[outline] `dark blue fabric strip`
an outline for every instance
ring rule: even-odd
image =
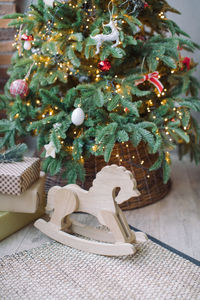
[[[185,259],[198,266],[200,266],[200,261],[197,260],[179,251],[168,245],[153,237],[147,234],[148,238],[155,243],[156,243],[168,250],[176,254]],[[140,231],[138,229],[130,225],[130,229],[131,228],[136,231]]]

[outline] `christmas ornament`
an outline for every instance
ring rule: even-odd
[[[71,119],[72,123],[77,126],[81,125],[84,121],[85,115],[83,110],[79,107],[75,109],[72,114]]]
[[[187,69],[188,70],[190,70],[191,58],[187,57],[184,57],[184,59],[181,55],[180,51],[184,49],[178,45],[177,49],[179,52],[179,64],[182,72],[185,66]]]
[[[44,0],[44,3],[49,6],[53,7],[53,5],[55,1],[55,0]],[[68,0],[61,0],[63,1],[59,0],[56,0],[58,2],[66,2],[67,4]]]
[[[119,32],[117,28],[117,21],[115,21],[111,19],[109,23],[105,25],[102,26],[106,27],[110,27],[112,32],[109,34],[98,34],[95,36],[90,36],[91,38],[95,40],[97,44],[96,47],[96,54],[99,54],[100,50],[100,46],[101,47],[103,42],[108,41],[115,41],[115,44],[112,45],[112,47],[117,47],[119,44]]]
[[[51,140],[50,143],[44,146],[45,150],[46,150],[46,154],[45,156],[46,158],[52,156],[50,157],[55,158],[56,156],[56,149],[54,144]]]
[[[111,33],[109,34],[97,34],[95,37],[91,36],[91,38],[95,40],[97,44],[96,47],[96,54],[98,54],[100,50],[100,48],[103,42],[107,41],[111,41],[111,42],[115,41],[115,44],[112,45],[112,47],[117,47],[119,44],[119,32],[117,26],[117,21],[115,21],[113,20],[113,16],[114,8],[113,3],[111,0],[108,5],[108,9],[110,17],[110,21],[109,23],[105,25],[103,24],[104,27],[110,27],[111,31]],[[112,6],[112,10],[111,12],[110,5]]]
[[[26,50],[30,50],[32,46],[32,43],[30,43],[34,40],[33,35],[30,35],[24,34],[21,36],[21,40],[25,41],[24,44],[24,49]]]
[[[44,0],[44,3],[49,6],[53,7],[53,4],[54,0]]]
[[[53,124],[54,129],[58,129],[63,125],[60,123],[57,123]]]
[[[111,67],[111,65],[110,61],[106,59],[107,60],[101,61],[99,62],[98,67],[101,71],[109,71]]]
[[[124,112],[128,113],[129,111],[129,110],[126,106],[124,109]]]
[[[27,82],[24,80],[19,79],[14,81],[13,81],[10,86],[10,93],[14,98],[17,94],[18,95],[22,98],[21,99],[27,98],[25,97],[27,96],[29,92],[29,88]]]
[[[136,39],[137,40],[141,40],[139,41],[145,42],[146,41],[146,37],[141,35],[139,35],[135,37]]]
[[[185,57],[181,62],[184,67],[185,66],[187,69],[188,70],[190,70],[190,66],[191,60],[189,57]],[[184,68],[183,66],[182,68],[181,70],[185,69]]]
[[[164,88],[163,84],[159,81],[159,74],[156,70],[155,72],[147,74],[148,75],[143,75],[145,76],[141,79],[135,82],[135,84],[136,86],[146,81],[148,81],[152,83],[157,89],[159,93],[163,93],[162,92]]]

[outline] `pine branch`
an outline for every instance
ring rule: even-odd
[[[0,163],[6,163],[19,162],[23,160],[24,153],[27,151],[27,147],[26,144],[20,144],[15,146],[10,149],[9,149],[3,153],[0,154]]]

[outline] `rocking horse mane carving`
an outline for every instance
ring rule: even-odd
[[[118,204],[123,202],[134,196],[138,196],[140,194],[137,188],[136,180],[131,172],[120,166],[113,165],[104,167],[97,175],[93,182],[93,186],[87,192],[75,184],[70,184],[64,187],[55,186],[49,190],[46,209],[52,212],[49,223],[41,219],[35,222],[35,226],[50,237],[69,246],[79,249],[103,255],[122,255],[135,254],[137,247],[134,245],[146,241],[146,235],[142,233],[136,233],[130,229],[128,224]],[[105,226],[110,230],[109,234],[104,234],[98,230],[76,223],[70,219],[69,215],[75,212],[81,212],[88,213],[96,217],[100,223]],[[75,236],[69,233],[74,233],[78,234],[101,241],[111,242],[113,243],[99,243],[95,241],[89,241]],[[117,186],[120,190],[116,198],[115,193]]]
[[[123,166],[111,165],[112,166],[107,166],[103,168],[100,172],[98,172],[92,186],[89,190],[89,192],[95,192],[99,187],[102,182],[105,187],[105,184],[109,186],[110,183],[113,182],[113,194],[115,194],[115,191],[119,186],[120,190],[117,196],[113,195],[115,201],[119,204],[124,203],[122,202],[126,201],[132,197],[137,197],[141,194],[140,193],[137,189],[137,183],[131,172],[129,171],[124,167]],[[110,178],[110,180],[105,182],[105,176],[111,177]]]
[[[137,197],[141,194],[137,189],[137,185],[136,181],[131,172],[122,166],[112,165],[111,166],[107,166],[103,168],[100,172],[98,172],[92,186],[88,191],[84,190],[75,184],[70,184],[62,188],[58,186],[54,186],[51,190],[48,195],[48,199],[46,209],[48,213],[54,209],[54,200],[56,197],[56,193],[61,189],[66,188],[74,191],[79,194],[82,193],[87,194],[87,196],[92,195],[92,199],[94,194],[100,196],[103,192],[106,197],[108,203],[111,197],[115,200],[117,204],[120,204],[132,197]],[[115,192],[116,188],[121,188],[116,198],[115,196]],[[106,192],[109,195],[105,195]]]

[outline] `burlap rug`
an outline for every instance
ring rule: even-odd
[[[135,256],[115,258],[106,257],[85,253],[62,245],[56,242],[52,242],[47,244],[42,247],[26,251],[10,256],[6,256],[0,260],[0,299],[3,300],[29,300],[62,300],[160,300],[196,300],[200,299],[200,263],[180,253],[165,245],[160,245],[153,239],[142,246]]]

